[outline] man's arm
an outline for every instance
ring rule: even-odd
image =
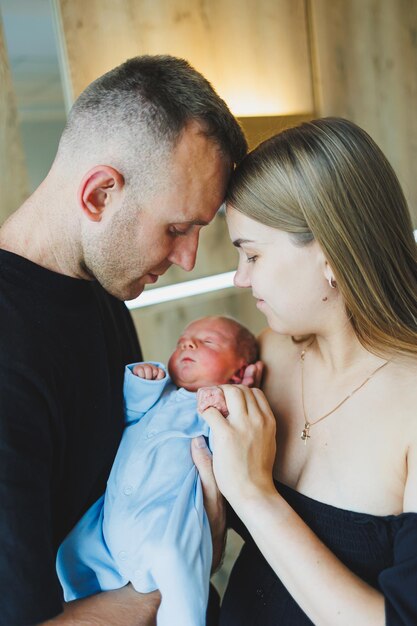
[[[130,584],[122,588],[104,592],[89,596],[85,598],[68,602],[63,607],[63,613],[54,618],[40,624],[62,626],[66,625],[73,626],[109,626],[153,626],[156,622],[156,615],[160,600],[159,592],[145,594],[136,592]],[[125,377],[125,407],[128,414],[128,421],[135,420],[157,400],[165,387],[167,381],[149,386],[149,381],[161,381],[166,375],[164,369],[152,363],[140,363],[140,364],[126,366]],[[132,414],[129,419],[130,409]]]
[[[62,626],[109,626],[154,626],[156,622],[156,615],[161,599],[159,591],[146,594],[137,592],[130,584],[120,589],[99,593],[80,600],[75,600],[64,604],[62,614],[39,625]],[[165,385],[156,388],[138,387],[135,382],[136,377],[146,381],[150,380],[159,381],[166,377],[164,369],[152,363],[140,363],[133,366],[126,366],[125,387],[125,397],[126,409],[129,410],[129,402],[137,400],[143,409],[146,403],[153,404],[163,390]],[[133,379],[130,373],[135,374]]]
[[[146,594],[136,592],[131,585],[127,586],[117,590],[104,592],[90,597],[64,604],[63,613],[52,619],[42,623],[37,626],[110,626],[156,626],[156,615],[160,602],[160,595],[158,591]]]
[[[224,499],[218,488],[213,474],[212,461],[212,455],[205,441],[204,437],[200,436],[193,439],[191,450],[193,460],[199,473],[203,490],[204,501],[204,505],[210,525],[213,546],[212,573],[220,567],[225,547],[226,531],[226,508]]]
[[[0,579],[3,592],[0,615],[0,626],[39,624],[63,626],[153,626],[160,599],[159,591],[149,594],[138,594],[130,585],[118,590],[103,593],[62,605],[62,594],[56,575],[50,505],[50,490],[53,447],[49,427],[49,414],[47,402],[41,388],[21,372],[15,372],[10,365],[0,368],[0,437],[1,441],[0,470]],[[54,618],[44,621],[45,617],[56,614]]]

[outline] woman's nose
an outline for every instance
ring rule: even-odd
[[[233,279],[234,285],[239,288],[247,288],[251,286],[251,283],[249,273],[249,267],[239,264]]]

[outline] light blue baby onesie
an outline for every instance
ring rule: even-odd
[[[208,436],[208,426],[196,411],[196,393],[175,387],[168,375],[162,380],[152,381],[139,378],[132,373],[133,365],[126,366],[124,388],[126,427],[108,480],[106,492],[86,513],[60,546],[57,558],[57,571],[63,588],[66,601],[121,587],[130,582],[137,591],[144,593],[159,589],[163,597],[157,617],[157,626],[204,626],[207,605],[212,552],[211,534],[207,517],[204,510],[201,483],[191,456],[191,438],[201,435]]]

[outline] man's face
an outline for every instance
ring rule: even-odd
[[[233,322],[221,318],[209,317],[191,323],[186,329],[178,341],[177,346],[169,360],[168,367],[171,377],[177,386],[186,388],[190,391],[195,391],[201,387],[222,384],[230,382],[234,374],[247,364],[244,358],[238,354],[237,339],[237,329]]]
[[[200,128],[196,123],[188,124],[179,141],[155,175],[164,179],[161,185],[157,184],[155,192],[136,199],[129,198],[128,206],[119,206],[98,235],[84,241],[84,257],[87,269],[102,285],[108,292],[123,300],[133,299],[142,292],[146,284],[154,283],[173,263],[188,271],[194,268],[200,229],[212,220],[223,201],[231,168],[230,163],[220,152],[217,146],[200,132]]]

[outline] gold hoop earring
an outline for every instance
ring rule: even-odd
[[[330,288],[335,289],[337,286],[337,284],[334,278],[330,276],[328,280]]]

